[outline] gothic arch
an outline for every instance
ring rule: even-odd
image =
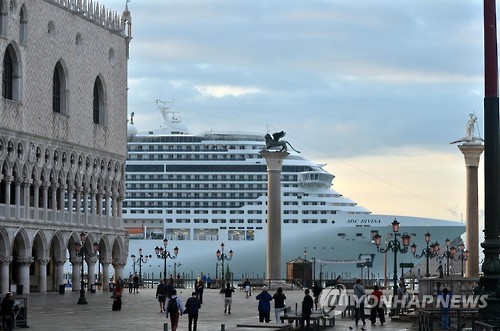
[[[9,235],[5,228],[2,226],[0,226],[0,257],[10,257],[12,253],[10,239],[9,240]]]
[[[95,80],[93,88],[93,123],[96,124],[105,125],[107,121],[107,113],[106,115],[107,108],[107,99],[106,86],[102,77],[98,75]]]
[[[64,61],[61,58],[56,64],[54,68],[53,74],[52,85],[53,89],[52,90],[52,110],[57,113],[65,115],[69,115],[68,111],[67,102],[68,91],[67,87],[69,86],[68,75],[68,71]]]
[[[29,236],[26,231],[23,227],[22,227],[17,230],[15,235],[14,237],[14,241],[13,246],[17,246],[18,252],[20,257],[27,257],[31,256],[31,252],[32,244],[30,240]]]
[[[3,73],[2,96],[7,99],[22,102],[22,90],[23,68],[18,45],[14,41],[7,46],[4,55],[3,62],[4,64]],[[4,15],[1,19],[5,19]]]

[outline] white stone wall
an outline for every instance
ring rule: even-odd
[[[5,101],[0,105],[1,127],[21,132],[27,132],[46,139],[55,140],[99,150],[99,153],[116,153],[118,158],[126,157],[127,68],[127,38],[118,30],[109,29],[82,15],[52,1],[27,0],[16,2],[16,9],[4,17],[8,26],[0,40],[0,55],[5,54],[5,49],[9,43],[13,44],[20,55],[22,90],[20,102]],[[52,77],[55,66],[58,61],[62,62],[67,74],[67,104],[68,116],[52,112]],[[98,75],[102,80],[105,90],[106,105],[104,126],[93,124],[92,109],[94,81]],[[19,43],[19,11],[24,4],[27,15],[27,41],[25,45]],[[76,41],[78,33],[81,37],[81,44],[77,45]],[[49,34],[49,23],[54,27]],[[115,55],[110,58],[110,52]]]

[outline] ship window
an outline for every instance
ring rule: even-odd
[[[356,237],[362,237],[363,236],[362,233],[356,233]]]
[[[218,229],[205,229],[201,228],[203,229],[194,229],[194,240],[201,240],[218,241],[219,239]]]
[[[338,236],[344,237],[347,235],[344,233],[338,233]]]

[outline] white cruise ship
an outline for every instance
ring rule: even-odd
[[[160,102],[160,111],[165,121],[163,128],[139,133],[131,119],[128,130],[128,156],[126,168],[127,195],[123,207],[124,226],[129,232],[129,255],[138,256],[141,248],[143,255],[153,255],[141,267],[142,273],[160,277],[165,263],[155,255],[155,247],[163,247],[163,238],[168,239],[167,251],[173,252],[174,246],[179,248],[177,259],[167,259],[168,275],[173,274],[175,262],[176,273],[189,277],[205,273],[214,278],[222,264],[216,260],[216,252],[224,242],[226,254],[231,250],[235,253],[232,260],[225,262],[237,279],[244,277],[265,278],[267,233],[266,226],[267,183],[266,162],[258,153],[264,146],[264,133],[228,132],[212,131],[194,135],[181,125],[180,113],[173,112]],[[432,242],[438,241],[443,248],[445,238],[455,239],[465,232],[465,224],[453,221],[392,215],[376,215],[332,189],[333,175],[324,170],[322,166],[309,161],[299,154],[289,150],[290,154],[283,162],[282,175],[282,278],[286,277],[286,262],[305,256],[308,261],[314,261],[315,278],[328,276],[357,277],[363,272],[371,277],[383,278],[384,272],[391,275],[393,255],[378,253],[372,239],[377,232],[385,239],[392,235],[391,224],[395,218],[400,222],[400,231],[408,233],[421,250],[425,246],[424,235],[428,230],[432,235]],[[418,263],[410,253],[398,255],[398,263]],[[140,268],[130,257],[124,271],[126,275]],[[369,257],[370,271],[360,269]]]

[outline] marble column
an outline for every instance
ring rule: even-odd
[[[7,293],[10,289],[10,276],[9,278],[10,265],[13,259],[12,256],[2,256],[4,257],[0,257],[0,272],[1,282],[0,280],[1,288],[0,290],[2,294],[3,294]]]
[[[23,284],[23,294],[27,294],[30,293],[30,288],[29,269],[30,265],[34,262],[34,258],[32,257],[18,257],[17,260],[18,264],[19,278],[18,286]]]
[[[122,278],[125,282],[124,273],[124,267],[126,264],[126,260],[118,259],[117,258],[113,264],[113,265],[115,272],[115,279]]]
[[[468,142],[458,145],[458,147],[464,155],[466,168],[466,241],[465,246],[469,253],[469,257],[466,262],[466,277],[479,278],[479,253],[480,249],[479,242],[478,213],[478,168],[480,160],[480,157],[484,149],[483,143],[471,143]]]
[[[43,258],[39,258],[38,260],[39,264],[39,283],[38,287],[39,293],[43,293],[47,292],[47,264],[49,263],[50,259]]]
[[[267,230],[267,256],[266,275],[269,282],[277,281],[282,279],[281,272],[281,185],[281,172],[283,161],[289,154],[288,152],[279,152],[261,151],[260,153],[266,161],[267,165],[268,183]]]
[[[95,276],[94,278],[95,272],[95,266],[97,261],[97,257],[95,256],[93,256],[86,259],[87,265],[87,284],[93,284],[95,283]],[[90,285],[89,285],[87,289],[87,291],[90,291]]]
[[[103,291],[109,291],[109,283],[110,277],[109,266],[111,265],[111,261],[104,261],[103,259],[102,264],[103,283]]]
[[[66,262],[66,259],[56,259],[54,261],[56,268],[56,281],[55,279],[56,284],[54,284],[54,288],[57,288],[58,290],[59,285],[66,284],[66,280],[64,278],[64,266]]]
[[[80,291],[81,287],[81,269],[82,259],[79,257],[77,257],[76,256],[71,258],[72,268],[72,290],[73,292]]]

